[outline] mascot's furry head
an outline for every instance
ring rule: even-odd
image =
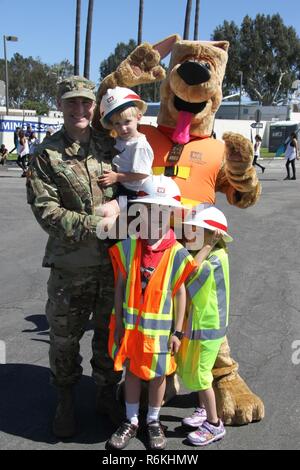
[[[140,84],[163,80],[161,86],[160,94],[161,104],[158,119],[158,124],[175,129],[177,135],[182,134],[178,141],[184,144],[189,134],[197,136],[206,136],[212,133],[215,114],[222,101],[222,92],[221,88],[228,56],[229,43],[225,41],[195,41],[181,40],[180,36],[174,35],[159,42],[153,46],[145,43],[137,48],[126,60],[122,62],[116,70],[103,80],[99,89],[97,99],[98,104],[93,121],[94,127],[100,128],[99,102],[106,90],[118,86],[132,87]],[[159,65],[159,61],[171,53],[170,64],[166,75],[164,69]]]
[[[173,46],[170,63],[166,78],[162,83],[160,92],[161,104],[158,120],[160,125],[176,128],[177,135],[183,132],[198,136],[210,135],[213,129],[214,116],[222,101],[222,83],[228,56],[227,52],[229,45],[227,41],[211,42],[188,41],[177,39]],[[179,142],[186,143],[187,139]]]

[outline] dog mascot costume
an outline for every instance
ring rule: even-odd
[[[229,45],[227,41],[207,42],[181,40],[179,36],[174,35],[152,46],[146,43],[139,46],[120,64],[116,71],[105,78],[101,84],[98,93],[96,110],[93,123],[94,127],[100,129],[100,118],[99,105],[101,98],[108,88],[119,86],[130,87],[162,80],[160,91],[160,108],[157,121],[158,127],[144,125],[140,126],[140,131],[145,134],[154,151],[153,173],[166,175],[174,178],[181,190],[183,204],[215,203],[216,190],[225,193],[229,203],[243,209],[256,203],[260,194],[260,186],[252,163],[253,153],[251,141],[238,134],[225,132],[222,142],[212,138],[214,116],[222,101],[222,92],[221,88],[228,56],[227,52]],[[228,344],[226,339],[221,348],[213,370],[215,390],[219,415],[225,424],[244,424],[264,418],[264,406],[259,397],[253,394],[238,373],[238,364],[231,358]],[[168,378],[167,391],[168,398],[176,392],[176,376]],[[167,74],[158,62],[171,52],[170,64]]]

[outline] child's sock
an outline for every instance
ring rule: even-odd
[[[126,402],[126,416],[129,422],[130,420],[131,424],[133,424],[137,426],[138,424],[138,423],[139,403],[130,403]]]
[[[150,406],[148,407],[147,420],[147,424],[148,424],[153,421],[159,421],[159,416],[161,407],[154,407]]]

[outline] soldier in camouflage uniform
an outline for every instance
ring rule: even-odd
[[[108,241],[99,241],[96,236],[96,229],[101,223],[100,208],[102,204],[113,199],[113,188],[101,188],[98,183],[98,178],[106,170],[110,170],[112,157],[116,154],[113,148],[114,140],[106,135],[92,129],[90,124],[95,106],[94,84],[85,78],[74,76],[59,83],[58,104],[64,115],[64,125],[62,129],[43,141],[32,160],[28,173],[27,184],[28,201],[38,222],[49,235],[42,266],[52,268],[48,284],[48,301],[46,307],[46,313],[50,328],[50,365],[53,384],[58,387],[59,399],[53,425],[54,434],[59,437],[71,437],[75,432],[75,421],[73,387],[83,373],[80,364],[79,343],[91,314],[93,315],[94,336],[92,342],[93,356],[91,362],[93,370],[93,376],[98,386],[98,400],[105,407],[112,403],[114,386],[121,379],[120,374],[113,371],[113,363],[108,354],[108,324],[113,304],[113,273],[108,254]]]

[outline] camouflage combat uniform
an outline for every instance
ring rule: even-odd
[[[49,235],[43,262],[43,266],[52,268],[48,284],[48,300],[46,308],[47,317],[50,327],[50,365],[54,384],[59,387],[73,385],[79,378],[82,372],[80,364],[79,342],[85,330],[89,317],[93,313],[94,338],[92,342],[93,356],[91,361],[94,377],[98,385],[117,383],[120,379],[120,374],[113,371],[113,363],[107,354],[108,324],[113,304],[113,273],[108,254],[108,241],[99,241],[96,236],[96,227],[101,218],[95,215],[95,208],[113,198],[113,188],[101,189],[96,180],[104,171],[111,168],[114,141],[92,129],[90,141],[87,145],[72,141],[67,134],[65,128],[61,130],[49,137],[39,146],[37,154],[33,157],[27,177],[27,193],[28,201],[38,222]]]

